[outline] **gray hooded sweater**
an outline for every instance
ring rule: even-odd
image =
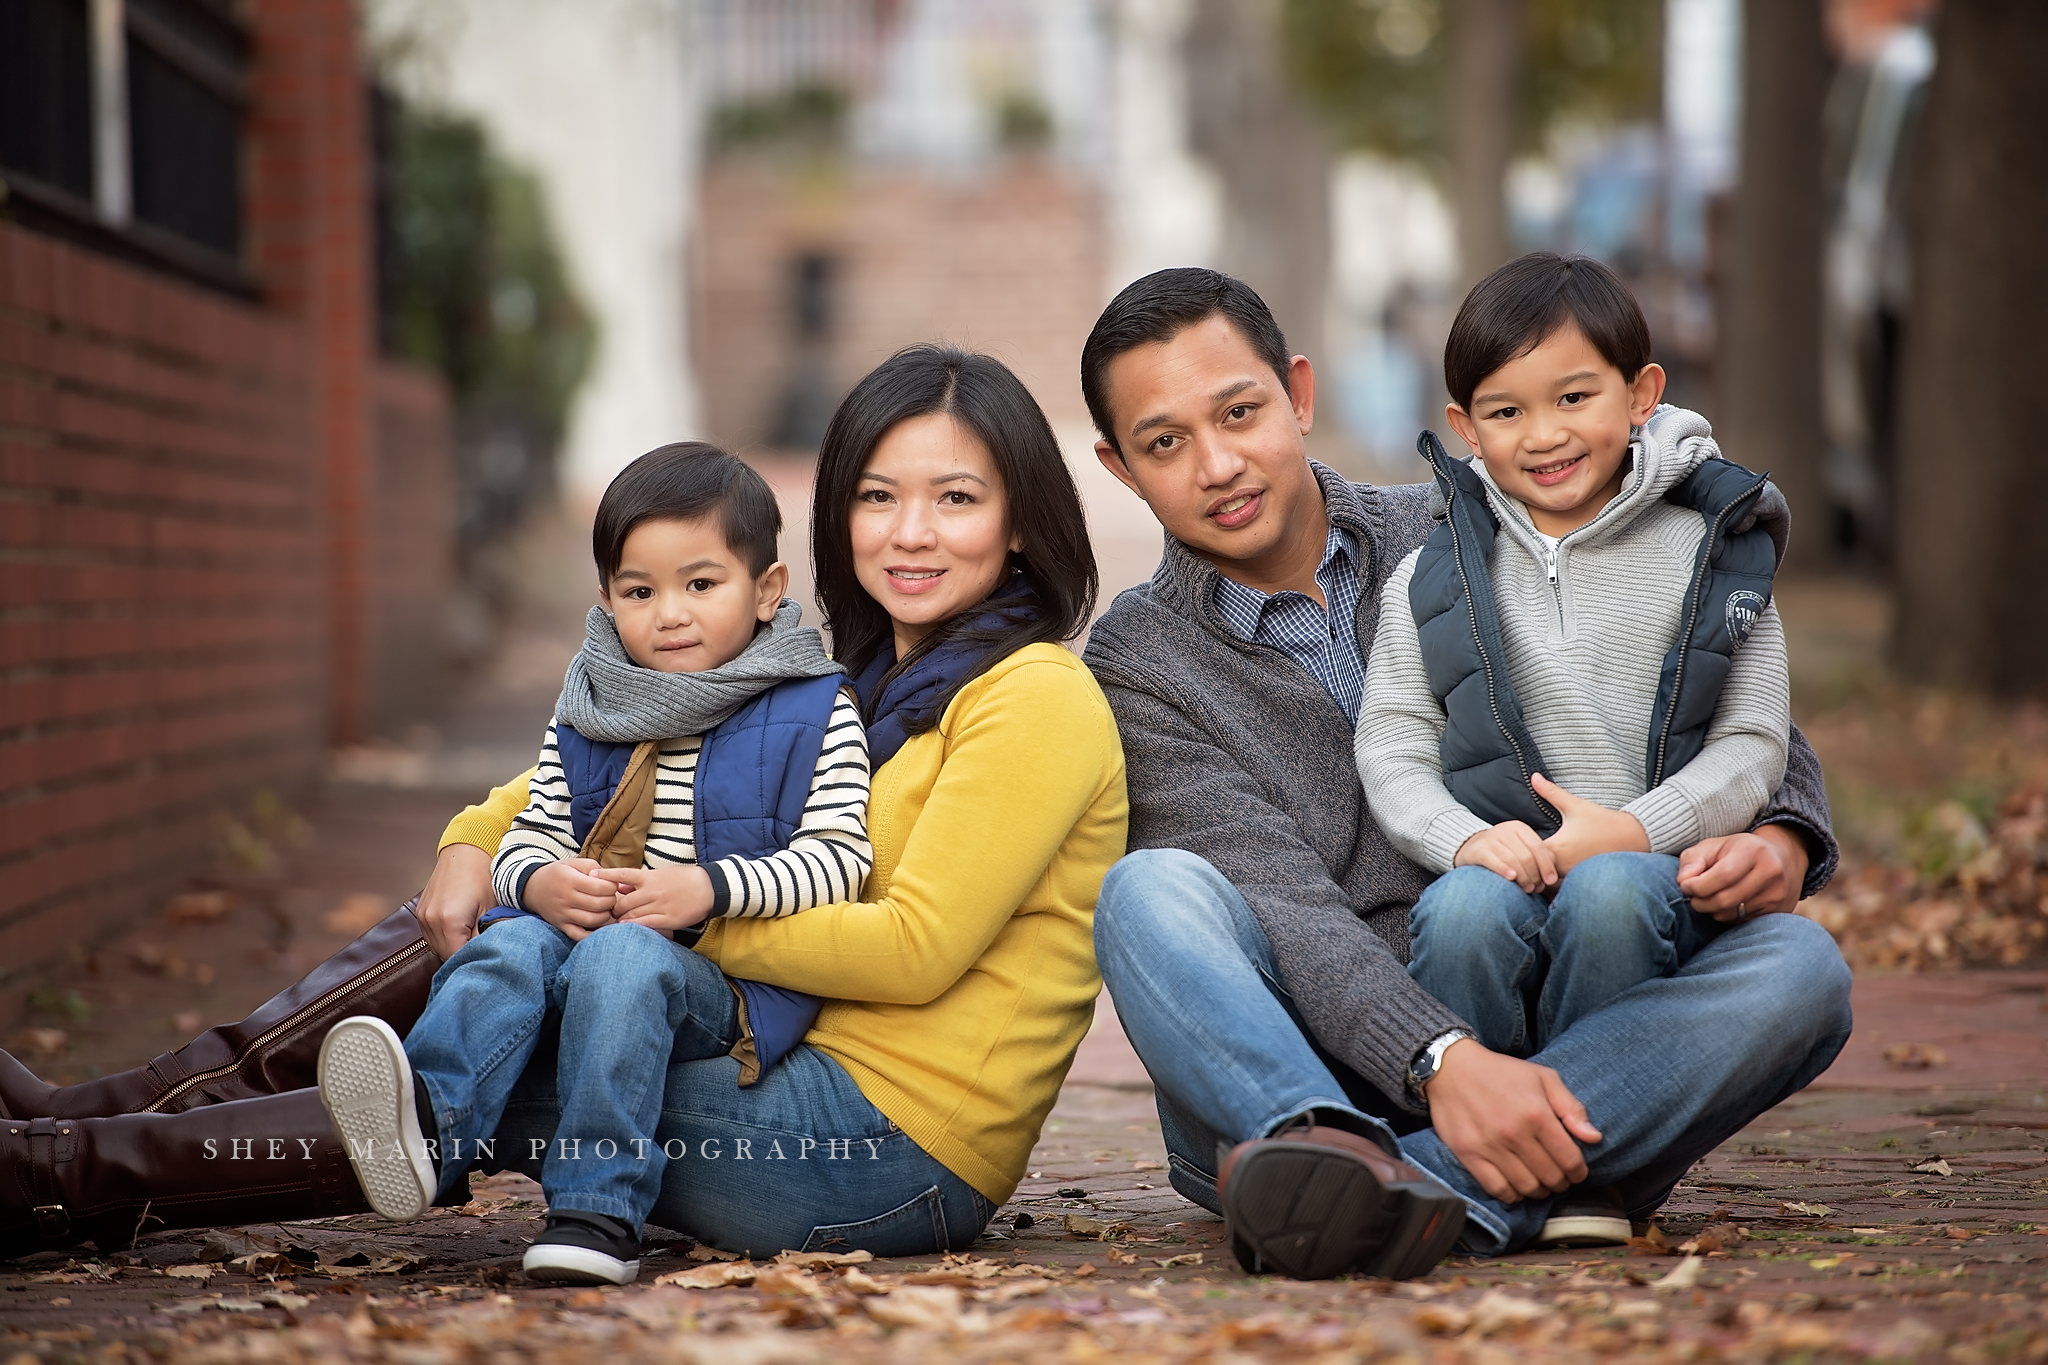
[[[1654,852],[1675,854],[1703,839],[1747,830],[1784,776],[1790,723],[1789,675],[1782,629],[1774,603],[1766,607],[1735,655],[1700,754],[1654,789],[1646,790],[1645,753],[1664,655],[1679,633],[1705,520],[1663,496],[1718,451],[1704,417],[1667,404],[1633,435],[1632,464],[1617,495],[1586,525],[1562,537],[1554,551],[1539,536],[1525,506],[1497,488],[1482,462],[1473,462],[1500,526],[1489,568],[1511,684],[1552,780],[1578,796],[1637,817]],[[1416,553],[1403,558],[1384,589],[1355,743],[1358,767],[1373,813],[1399,851],[1435,872],[1447,871],[1464,840],[1490,826],[1446,790],[1438,751],[1446,713],[1431,689],[1408,593]],[[1767,486],[1754,514],[1783,546],[1789,514],[1777,489]]]
[[[1309,672],[1280,650],[1239,639],[1213,606],[1217,570],[1169,536],[1151,582],[1121,593],[1092,629],[1084,656],[1110,702],[1125,750],[1130,798],[1130,847],[1186,849],[1210,862],[1242,893],[1271,944],[1284,984],[1317,1041],[1336,1058],[1411,1112],[1422,1113],[1405,1095],[1406,1068],[1422,1046],[1461,1021],[1406,974],[1408,912],[1433,875],[1394,849],[1367,808],[1354,760],[1350,719]],[[1355,484],[1316,464],[1329,517],[1358,539],[1363,580],[1354,622],[1358,641],[1374,640],[1383,588],[1396,566],[1422,543],[1431,526],[1428,485],[1385,487]],[[1816,851],[1803,891],[1812,895],[1832,876],[1837,855],[1819,763],[1795,728],[1784,782],[1757,821],[1792,824]]]

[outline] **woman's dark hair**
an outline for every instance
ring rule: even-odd
[[[1106,389],[1106,369],[1115,358],[1141,345],[1168,342],[1187,328],[1219,315],[1227,319],[1261,360],[1271,368],[1287,393],[1290,356],[1281,330],[1263,299],[1245,282],[1205,267],[1181,267],[1158,270],[1124,287],[1101,313],[1085,343],[1081,358],[1081,379],[1084,401],[1100,434],[1122,455]]]
[[[961,680],[963,685],[998,660],[1030,643],[1063,641],[1078,635],[1090,619],[1098,587],[1098,574],[1080,498],[1053,431],[1031,394],[1008,368],[992,357],[944,345],[926,344],[902,349],[865,376],[836,409],[821,444],[812,518],[812,544],[818,599],[833,637],[835,657],[856,676],[893,640],[891,617],[857,580],[849,527],[859,482],[878,443],[902,421],[933,414],[949,414],[990,453],[1006,497],[1011,530],[1024,547],[1008,556],[1012,568],[1026,571],[1036,594],[1016,602],[1038,608],[993,630],[969,627],[979,604],[936,626],[895,669],[899,670],[943,642],[970,642],[984,646],[981,664]],[[926,711],[929,729],[952,699],[951,692]]]
[[[1467,295],[1453,323],[1444,351],[1444,375],[1447,393],[1460,408],[1468,409],[1481,382],[1500,368],[1537,347],[1567,321],[1573,321],[1600,355],[1632,383],[1652,357],[1647,323],[1634,295],[1609,267],[1587,256],[1537,252],[1521,256],[1484,277]]]
[[[775,562],[782,521],[777,499],[763,478],[741,460],[708,443],[692,441],[665,445],[638,457],[611,481],[600,501],[593,524],[593,551],[601,587],[607,591],[620,566],[625,541],[636,526],[653,519],[693,520],[717,512],[728,548],[745,560],[751,573],[757,578]]]

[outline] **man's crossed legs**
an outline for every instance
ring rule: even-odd
[[[1364,1133],[1461,1197],[1467,1214],[1462,1243],[1476,1254],[1501,1254],[1527,1248],[1541,1229],[1552,1201],[1544,1197],[1507,1204],[1488,1194],[1430,1128],[1398,1134],[1383,1115],[1399,1117],[1398,1107],[1313,1044],[1279,979],[1269,944],[1238,891],[1203,859],[1176,849],[1129,854],[1110,871],[1097,904],[1095,931],[1099,965],[1126,1032],[1154,1080],[1174,1188],[1193,1201],[1220,1214],[1217,1178],[1221,1153],[1317,1113]],[[1643,1216],[1660,1205],[1690,1166],[1761,1112],[1807,1085],[1829,1066],[1850,1034],[1849,973],[1827,932],[1804,918],[1779,913],[1740,924],[1701,946],[1671,976],[1634,986],[1552,1038],[1531,1060],[1557,1071],[1603,1135],[1586,1153],[1590,1184],[1618,1185],[1632,1213]]]

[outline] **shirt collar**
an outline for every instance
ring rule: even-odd
[[[1304,596],[1291,590],[1267,593],[1239,582],[1219,573],[1215,581],[1213,600],[1218,610],[1239,634],[1248,639],[1255,633],[1266,610],[1275,601],[1288,596]],[[1330,524],[1323,555],[1319,562],[1315,576],[1328,593],[1326,572],[1334,560],[1342,556],[1356,566],[1357,546],[1353,534],[1333,520]]]

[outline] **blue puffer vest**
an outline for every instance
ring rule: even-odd
[[[1447,713],[1439,753],[1445,786],[1462,806],[1489,823],[1521,819],[1546,838],[1562,823],[1557,811],[1533,792],[1530,776],[1546,769],[1508,674],[1489,564],[1499,526],[1480,477],[1468,462],[1451,458],[1433,432],[1424,431],[1416,446],[1433,471],[1442,517],[1421,548],[1408,588],[1430,688]],[[1646,791],[1680,770],[1699,753],[1736,651],[1770,601],[1780,546],[1750,516],[1768,480],[1719,457],[1708,459],[1664,495],[1667,501],[1699,512],[1707,526],[1698,548],[1680,631],[1663,660],[1646,752]]]
[[[706,865],[726,857],[761,858],[787,847],[801,820],[838,691],[847,681],[842,673],[787,681],[763,692],[704,735],[695,774],[693,838],[698,862]],[[556,725],[556,741],[570,795],[572,832],[580,845],[611,798],[637,745],[591,740],[565,724]],[[821,1001],[814,995],[736,978],[733,983],[743,998],[762,1075],[799,1043],[819,1013]],[[697,935],[685,930],[676,937],[692,942]]]

